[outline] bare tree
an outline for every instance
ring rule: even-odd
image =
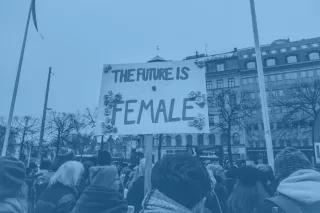
[[[17,140],[19,133],[14,123],[13,122],[10,132],[9,140],[8,153],[14,153],[15,149],[16,140]],[[2,149],[5,135],[6,125],[6,119],[4,117],[0,117],[0,150]]]
[[[297,81],[289,87],[283,90],[283,95],[281,96],[278,94],[273,94],[273,106],[278,107],[282,107],[287,110],[284,114],[282,118],[282,122],[291,128],[292,127],[302,126],[307,127],[311,132],[313,145],[314,143],[314,136],[315,132],[314,125],[316,119],[320,114],[320,80],[318,79],[308,81]]]
[[[74,126],[73,115],[69,113],[63,113],[55,112],[55,111],[50,113],[49,122],[48,120],[49,126],[48,124],[49,133],[52,137],[52,141],[54,145],[56,148],[55,155],[57,156],[59,153],[61,146],[66,146],[66,144],[70,138],[71,135],[74,129]]]
[[[71,118],[72,120],[74,132],[73,136],[69,144],[70,144],[73,149],[80,153],[81,157],[84,154],[85,150],[89,148],[93,145],[94,141],[93,139],[95,123],[94,117],[92,113],[89,109],[86,109],[86,113],[82,114],[78,112],[76,114],[72,114]]]
[[[230,163],[233,164],[232,151],[231,135],[233,130],[237,128],[241,128],[244,126],[246,119],[252,116],[252,111],[258,107],[258,103],[250,99],[249,93],[245,92],[238,92],[234,90],[230,89],[222,89],[214,92],[213,98],[208,100],[208,104],[213,105],[214,112],[209,113],[209,116],[217,116],[219,119],[213,123],[213,127],[218,129],[227,136],[227,140],[228,156]]]
[[[36,138],[37,134],[39,131],[39,119],[35,118],[31,116],[24,116],[22,117],[14,117],[14,127],[16,128],[20,141],[19,159],[23,160],[24,154],[24,149],[26,144],[30,146],[33,146],[37,139]]]

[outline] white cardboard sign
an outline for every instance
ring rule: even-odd
[[[97,133],[101,135],[110,134],[126,135],[137,134],[203,133],[209,133],[208,112],[206,94],[205,71],[203,64],[189,60],[191,61],[158,62],[138,64],[127,64],[105,65],[103,71],[100,95],[99,106],[98,126]]]

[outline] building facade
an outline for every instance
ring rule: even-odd
[[[298,81],[311,81],[320,77],[320,36],[319,38],[305,39],[297,41],[291,41],[287,39],[276,40],[270,44],[261,46],[264,68],[266,87],[268,99],[270,122],[272,134],[272,139],[275,153],[287,146],[292,146],[301,150],[307,154],[311,160],[313,157],[313,150],[312,135],[307,124],[288,127],[281,122],[286,112],[286,108],[273,105],[273,97],[279,97],[284,96],[284,90]],[[255,51],[252,46],[251,48],[235,49],[231,52],[209,56],[205,55],[197,55],[185,58],[185,60],[194,59],[205,60],[206,66],[206,83],[208,99],[212,99],[214,92],[228,88],[240,92],[246,92],[252,100],[258,102],[260,98],[255,58]],[[264,137],[261,109],[253,110],[251,116],[246,121],[243,127],[234,128],[231,135],[232,151],[234,160],[239,160],[266,161],[266,147]],[[227,153],[227,149],[226,145],[227,137],[220,129],[214,127],[214,124],[219,120],[219,116],[216,112],[214,105],[209,105],[209,112],[210,134],[203,134],[195,135],[191,134],[183,135],[164,135],[162,146],[162,154],[171,154],[183,151],[188,146],[197,147],[202,150],[210,150],[220,156]],[[157,142],[154,142],[154,149],[156,154]]]
[[[317,78],[320,78],[320,38],[313,38],[296,41],[284,40],[286,39],[277,40],[270,44],[261,46],[262,52],[265,78],[268,103],[273,146],[276,153],[285,147],[290,146],[296,147],[306,153],[311,160],[313,157],[313,152],[312,135],[309,124],[305,124],[293,126],[287,126],[281,121],[288,110],[284,107],[274,105],[274,97],[285,98],[285,90],[299,81],[312,81]],[[227,88],[231,88],[241,92],[246,92],[253,101],[260,102],[260,97],[257,76],[255,53],[254,47],[244,49],[235,49],[233,52],[214,57],[207,64],[207,84],[208,96],[218,90]],[[246,149],[246,159],[256,161],[261,160],[266,161],[266,148],[263,131],[262,114],[260,109],[252,111],[252,116],[246,120],[246,125],[232,134],[240,135],[240,145],[244,145]],[[224,145],[223,136],[217,131],[213,132],[218,139],[216,143]],[[239,142],[232,137],[232,145],[235,147],[239,146]],[[215,119],[214,115],[209,119],[213,125]],[[210,107],[209,111],[214,111],[214,107]]]

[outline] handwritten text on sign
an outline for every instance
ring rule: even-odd
[[[200,68],[194,61],[181,61],[179,62],[163,62],[140,64],[105,65],[103,73],[99,106],[99,130],[101,134],[137,134],[178,133],[204,133],[209,131],[208,120],[208,114],[206,100],[205,77],[205,72],[204,68]]]

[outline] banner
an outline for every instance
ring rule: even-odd
[[[148,134],[193,133],[208,133],[209,129],[207,99],[206,95],[205,68],[203,63],[193,61],[180,61],[160,62],[137,64],[127,64],[105,65],[103,70],[100,97],[97,135],[113,134],[124,135]]]

